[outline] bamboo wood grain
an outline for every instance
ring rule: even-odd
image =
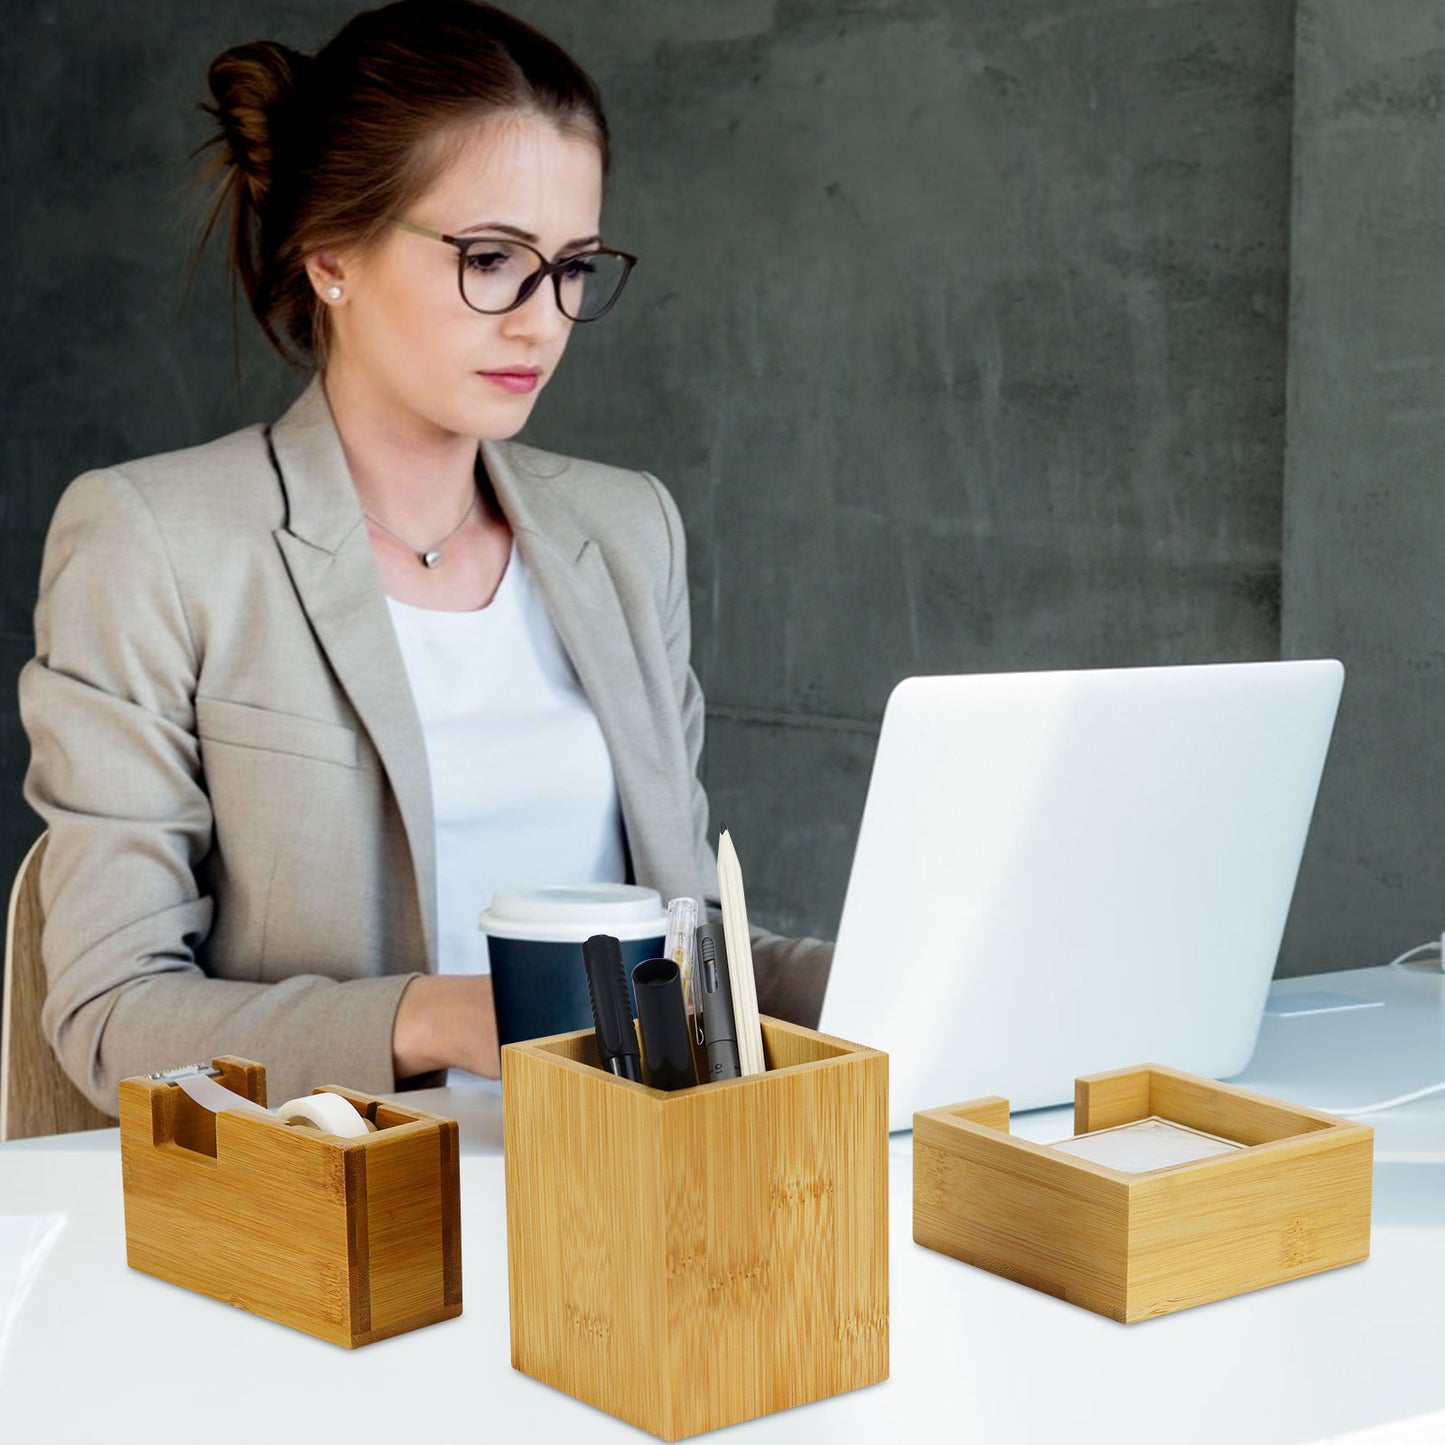
[[[1075,1168],[1070,1156],[1008,1136],[1006,1113],[1003,1132],[950,1110],[914,1115],[914,1240],[918,1243],[1116,1319],[1123,1318],[1127,1305],[1127,1230],[1129,1201],[1126,1183],[1097,1168]]]
[[[1009,1128],[1009,1109],[1007,1099],[997,1096],[987,1096],[966,1104],[954,1107],[947,1112],[952,1117],[961,1118],[1007,1134]]]
[[[586,1054],[590,1031],[503,1049],[503,1086],[510,1305],[514,1367],[670,1441],[881,1380],[888,1374],[886,1056],[765,1017],[760,1031],[772,1068],[764,1074],[666,1093],[605,1075]]]
[[[1152,1116],[1242,1142],[1240,1150],[1142,1174],[1129,1174],[1009,1135],[1005,1101],[994,1098],[918,1113],[914,1120],[914,1235],[916,1242],[1120,1320],[1136,1321],[1365,1259],[1369,1251],[1373,1133],[1371,1128],[1154,1064],[1082,1078],[1076,1082],[1076,1132],[1082,1134]]]
[[[1111,1128],[1147,1117],[1151,1114],[1149,1072],[1132,1068],[1078,1078],[1075,1087],[1075,1135]]]
[[[1340,1119],[1286,1103],[1152,1064],[1149,1068],[1151,1114],[1249,1145],[1261,1144],[1340,1126]]]
[[[7,913],[3,997],[0,1001],[0,1141],[113,1127],[115,1119],[96,1108],[65,1074],[43,1032],[40,1020],[48,986],[42,958],[43,910],[40,891],[40,870],[47,838],[42,834],[20,864],[10,895]]]
[[[284,1124],[264,1116],[235,1110],[211,1115],[171,1083],[133,1078],[120,1085],[122,1166],[128,1262],[133,1267],[347,1347],[359,1346],[461,1313],[459,1165],[456,1122],[336,1087],[378,1130],[350,1140]],[[218,1057],[221,1084],[264,1104],[264,1070],[248,1061]]]
[[[779,1020],[770,1020],[763,1037],[766,1066],[768,1070],[790,1068],[832,1059],[843,1058],[858,1052],[858,1046],[837,1038]]]
[[[1365,1259],[1369,1254],[1373,1140],[1366,1134],[1332,1130],[1221,1157],[1219,1168],[1171,1171],[1137,1178],[1131,1188],[1127,1319],[1148,1318]]]

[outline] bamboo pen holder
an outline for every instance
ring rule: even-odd
[[[502,1052],[512,1362],[516,1369],[670,1441],[880,1381],[888,1375],[887,1152],[887,1056],[779,1021],[762,1019],[766,1073],[665,1093],[601,1071],[591,1029],[507,1046]]]
[[[249,1111],[209,1112],[171,1082],[132,1077],[118,1087],[128,1263],[131,1267],[347,1347],[360,1346],[462,1313],[458,1142],[456,1122],[338,1087],[325,1090],[343,1096],[377,1130],[353,1139],[294,1127]],[[214,1059],[223,1086],[263,1106],[266,1101],[264,1068],[241,1058]]]
[[[1076,1080],[1075,1137],[1154,1118],[1242,1146],[1176,1165],[1133,1174],[1009,1135],[1008,1101],[994,1096],[914,1115],[914,1236],[915,1242],[1125,1323],[1138,1321],[1362,1260],[1369,1254],[1373,1136],[1369,1127],[1155,1064]]]

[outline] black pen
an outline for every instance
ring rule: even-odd
[[[648,1083],[654,1088],[669,1090],[690,1087],[697,1082],[679,966],[670,959],[654,958],[639,963],[632,973]]]
[[[619,1077],[642,1083],[642,1073],[636,1033],[633,1025],[619,940],[612,936],[595,934],[583,943],[582,950],[594,1020],[600,1065]]]
[[[700,1000],[702,1022],[708,1065],[708,1082],[741,1076],[740,1059],[736,1039],[736,1029],[723,926],[716,922],[698,927],[694,967],[695,991]]]

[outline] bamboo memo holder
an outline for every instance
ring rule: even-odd
[[[1370,1127],[1153,1064],[1076,1080],[1075,1137],[1154,1117],[1247,1147],[1135,1175],[1009,1135],[1008,1102],[996,1096],[914,1114],[914,1238],[917,1243],[1126,1323],[1145,1319],[1365,1259],[1369,1253],[1373,1139]]]
[[[664,1093],[600,1070],[591,1029],[502,1049],[510,1309],[513,1367],[670,1441],[883,1380],[888,1375],[887,1056],[764,1016],[761,1021],[767,1073]]]
[[[332,1088],[376,1126],[376,1131],[353,1139],[285,1125],[249,1111],[208,1112],[173,1083],[133,1077],[118,1086],[128,1262],[132,1267],[347,1347],[363,1345],[462,1313],[457,1123],[343,1088]],[[247,1060],[219,1056],[217,1082],[259,1104],[266,1103],[265,1069]]]

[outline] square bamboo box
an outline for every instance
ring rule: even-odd
[[[502,1053],[512,1363],[516,1369],[670,1441],[881,1381],[888,1376],[887,1058],[884,1054],[766,1017],[761,1020],[767,1073],[666,1093],[600,1070],[591,1029],[507,1046]]]
[[[994,1096],[914,1115],[914,1241],[1124,1323],[1142,1320],[1365,1259],[1369,1254],[1373,1139],[1372,1128],[1155,1064],[1078,1078],[1075,1099],[1075,1137],[1154,1117],[1246,1146],[1206,1158],[1140,1173],[1125,1172],[1010,1135],[1008,1102]]]
[[[462,1312],[458,1142],[456,1122],[338,1087],[325,1090],[344,1096],[377,1131],[346,1139],[241,1110],[210,1113],[172,1082],[132,1077],[119,1085],[120,1128],[128,1263],[131,1267],[347,1347],[360,1346],[458,1315]],[[219,1057],[217,1083],[265,1106],[265,1068],[244,1059]]]

